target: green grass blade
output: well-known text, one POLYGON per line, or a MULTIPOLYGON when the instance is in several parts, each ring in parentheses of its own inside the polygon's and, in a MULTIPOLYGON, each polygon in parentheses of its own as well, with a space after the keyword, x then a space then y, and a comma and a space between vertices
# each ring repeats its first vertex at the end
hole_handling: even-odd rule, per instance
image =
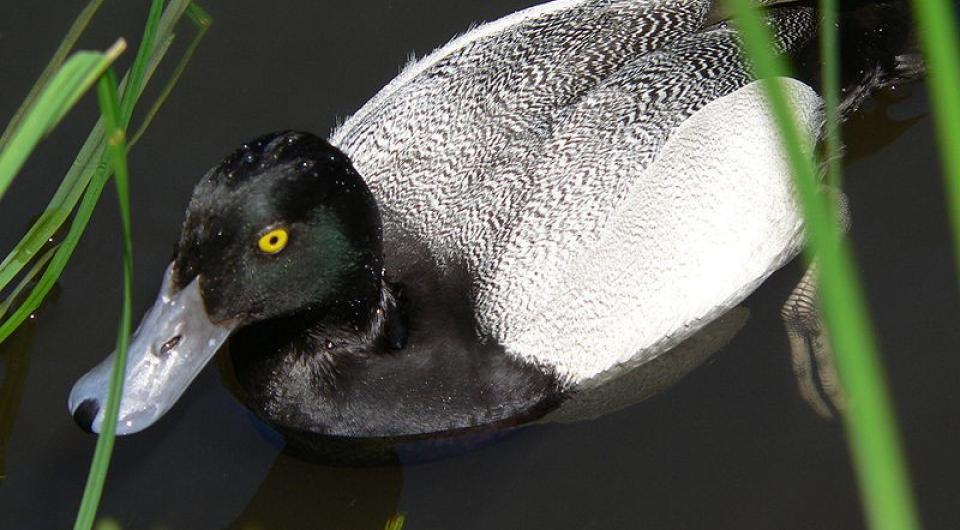
MULTIPOLYGON (((104 164, 102 160, 105 147, 103 139, 102 125, 98 123, 81 148, 80 153, 42 215, 0 264, 0 289, 4 288, 36 254, 49 238, 54 233, 63 225, 96 171, 104 164)), ((131 107, 139 100, 145 86, 166 54, 174 38, 169 24, 164 25, 159 22, 155 9, 151 9, 145 32, 153 31, 159 34, 154 37, 142 82, 130 83, 131 90, 123 90, 123 95, 132 102, 131 107)), ((198 34, 178 64, 171 79, 166 83, 161 96, 151 107, 147 120, 137 129, 137 139, 142 135, 166 97, 173 88, 197 45, 202 34, 198 34)), ((199 6, 191 5, 184 8, 178 5, 169 7, 163 14, 185 12, 205 33, 211 19, 199 6)), ((141 43, 141 50, 149 48, 144 45, 151 42, 146 36, 141 43)), ((124 124, 128 127, 130 115, 124 114, 124 124)), ((129 75, 121 85, 126 88, 129 75)), ((138 74, 131 79, 139 79, 138 74)))
MULTIPOLYGON (((0 264, 0 289, 4 288, 19 272, 45 242, 65 221, 79 200, 81 194, 97 169, 97 164, 102 164, 103 148, 102 130, 98 124, 88 137, 77 159, 70 169, 45 211, 24 237, 0 264)), ((149 81, 173 41, 172 26, 188 7, 182 1, 170 5, 156 22, 154 10, 148 17, 147 28, 156 27, 156 34, 152 47, 152 51, 147 62, 144 83, 135 83, 132 91, 123 90, 124 96, 134 97, 134 104, 142 94, 144 84, 149 81)), ((128 80, 126 77, 121 85, 125 88, 128 80)), ((143 134, 143 127, 138 133, 143 134)))
POLYGON ((119 122, 127 127, 136 101, 144 86, 146 68, 154 49, 160 18, 162 14, 163 0, 153 0, 148 15, 140 45, 135 59, 124 87, 120 107, 120 115, 119 122))
POLYGON ((392 516, 386 521, 385 526, 385 530, 403 530, 406 520, 404 514, 397 513, 392 516))
POLYGON ((0 199, 15 176, 44 135, 55 126, 77 100, 109 66, 124 49, 125 43, 121 38, 107 53, 93 52, 77 52, 60 69, 27 112, 19 127, 12 133, 8 145, 0 155, 0 199))
MULTIPOLYGON (((99 123, 88 137, 77 158, 42 215, 0 265, 0 289, 4 288, 36 254, 49 237, 62 226, 79 200, 94 174, 102 164, 104 146, 101 127, 99 123)), ((158 19, 154 8, 149 15, 145 33, 156 27, 152 46, 145 46, 151 39, 143 38, 141 49, 151 49, 143 82, 130 84, 131 90, 124 90, 124 96, 132 99, 134 105, 142 93, 143 87, 150 79, 173 41, 172 27, 188 7, 187 2, 172 2, 158 19)), ((121 85, 126 89, 129 74, 121 85)), ((128 114, 125 126, 130 122, 128 114)), ((143 127, 138 133, 143 133, 143 127)))
MULTIPOLYGON (((0 289, 4 288, 57 230, 61 227, 73 210, 96 171, 102 167, 106 167, 103 157, 105 146, 103 135, 102 124, 98 122, 88 136, 77 157, 41 216, 31 227, 28 232, 0 264, 0 289)), ((168 50, 173 38, 172 34, 160 42, 147 66, 146 81, 149 82, 161 60, 168 50)))
POLYGON ((192 0, 171 0, 164 11, 158 26, 158 35, 163 36, 173 34, 173 29, 179 21, 190 4, 192 0))
POLYGON ((132 147, 138 142, 152 122, 155 117, 179 80, 183 72, 189 63, 201 41, 211 26, 213 21, 212 17, 197 4, 191 3, 187 9, 186 14, 198 29, 183 55, 182 55, 171 76, 146 114, 141 124, 131 138, 128 146, 132 147))
POLYGON ((808 237, 820 263, 820 281, 819 298, 836 356, 837 369, 850 405, 843 417, 869 525, 876 530, 916 530, 919 525, 883 372, 876 355, 876 348, 849 250, 840 238, 829 207, 817 192, 815 168, 803 149, 804 141, 798 130, 787 100, 776 79, 787 72, 782 58, 773 54, 770 47, 771 35, 750 0, 730 0, 737 17, 745 47, 759 77, 763 79, 767 96, 787 151, 805 216, 808 237))
POLYGON ((195 2, 191 2, 187 9, 186 14, 198 29, 201 28, 209 28, 213 22, 213 17, 200 5, 195 2))
POLYGON ((52 288, 64 269, 87 225, 110 172, 107 167, 100 167, 94 174, 89 186, 85 189, 74 219, 62 243, 55 253, 48 266, 26 299, 0 326, 0 342, 4 341, 15 329, 35 311, 52 288))
POLYGON ((944 167, 947 196, 954 237, 955 262, 960 276, 960 92, 960 39, 957 34, 957 14, 950 2, 943 0, 915 0, 912 4, 921 43, 929 71, 929 86, 934 114, 934 122, 937 128, 940 151, 944 167))
POLYGON ((59 69, 96 12, 104 0, 91 0, 76 18, 58 47, 53 56, 29 91, 24 101, 14 114, 0 138, 0 152, 3 151, 12 132, 18 128, 26 112, 33 104, 40 92, 47 84, 49 80, 59 69))
POLYGON ((10 307, 19 297, 24 290, 50 260, 59 246, 59 244, 52 246, 48 249, 36 260, 31 268, 23 277, 14 289, 0 305, 0 319, 9 311, 10 307))
POLYGON ((100 162, 105 148, 102 135, 102 126, 98 123, 81 149, 77 158, 44 211, 14 248, 0 264, 0 289, 4 288, 38 252, 48 240, 65 222, 97 170, 105 167, 100 162))
POLYGON ((120 525, 115 521, 111 519, 105 519, 98 521, 95 527, 95 530, 121 530, 120 525))
POLYGON ((44 134, 49 134, 59 123, 68 112, 73 108, 76 103, 93 85, 114 62, 127 47, 125 40, 121 38, 103 53, 103 57, 99 65, 94 69, 86 73, 79 81, 80 90, 72 90, 68 92, 68 97, 62 101, 60 107, 56 109, 53 120, 49 124, 44 134))
MULTIPOLYGON (((162 0, 153 0, 136 58, 122 85, 124 94, 119 97, 117 84, 112 71, 100 78, 98 93, 103 117, 88 137, 80 153, 45 212, 27 235, 0 266, 0 288, 8 284, 34 256, 40 245, 62 225, 79 199, 80 204, 69 230, 60 247, 45 254, 31 269, 2 307, 6 309, 49 260, 48 265, 27 298, 7 320, 0 324, 0 342, 9 336, 39 305, 58 279, 85 229, 111 171, 103 160, 109 154, 114 170, 123 228, 124 254, 124 279, 123 306, 117 341, 117 360, 112 374, 110 392, 104 411, 106 418, 97 446, 75 527, 87 530, 92 526, 102 492, 113 444, 131 322, 130 317, 132 273, 132 253, 126 153, 128 149, 125 133, 137 101, 149 79, 170 47, 174 37, 172 29, 186 10, 195 23, 209 17, 199 7, 191 9, 188 1, 174 0, 164 10, 162 0)), ((49 131, 78 99, 68 83, 51 83, 43 90, 68 96, 57 106, 50 105, 51 124, 44 131, 49 131)), ((88 87, 103 70, 94 74, 87 73, 81 66, 71 66, 70 74, 80 78, 79 84, 88 87)), ((172 81, 168 83, 161 99, 165 99, 186 63, 182 58, 172 81)), ((28 154, 39 140, 39 136, 24 152, 28 154)), ((202 33, 209 24, 208 20, 200 25, 202 33)), ((196 45, 188 47, 188 55, 192 55, 196 45)), ((20 169, 11 167, 10 178, 20 169)))
MULTIPOLYGON (((0 289, 4 288, 36 254, 46 242, 63 224, 73 210, 96 171, 106 165, 103 159, 105 148, 103 136, 102 124, 98 123, 88 136, 77 157, 41 216, 31 227, 26 234, 0 264, 0 289)), ((159 64, 169 49, 173 39, 173 35, 167 35, 154 45, 153 54, 147 63, 144 83, 140 85, 138 90, 124 93, 136 95, 136 101, 142 95, 144 84, 150 80, 159 64)))
POLYGON ((837 12, 837 0, 819 0, 820 24, 819 23, 822 89, 825 112, 825 141, 827 168, 827 182, 836 189, 840 189, 842 185, 842 177, 840 153, 840 147, 841 143, 839 125, 839 67, 840 63, 837 12))
POLYGON ((116 424, 122 392, 131 324, 131 298, 133 269, 128 180, 125 132, 122 126, 120 105, 115 78, 110 71, 98 84, 98 98, 105 123, 120 210, 123 238, 123 291, 121 315, 117 337, 116 356, 113 368, 108 396, 104 412, 104 418, 77 518, 74 526, 74 530, 88 530, 92 527, 103 488, 115 439, 116 424))

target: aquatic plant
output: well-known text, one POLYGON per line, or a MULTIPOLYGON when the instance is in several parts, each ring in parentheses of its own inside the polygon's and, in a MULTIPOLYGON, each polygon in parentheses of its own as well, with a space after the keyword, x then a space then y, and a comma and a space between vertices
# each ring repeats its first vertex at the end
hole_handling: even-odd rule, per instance
POLYGON ((401 513, 397 513, 388 519, 385 524, 385 530, 403 530, 406 520, 405 516, 401 513))
POLYGON ((960 280, 960 94, 956 91, 960 83, 960 40, 957 29, 957 13, 953 5, 946 0, 911 1, 923 51, 928 64, 930 92, 933 110, 934 122, 938 131, 940 154, 942 158, 947 196, 952 222, 954 238, 955 264, 960 280))
MULTIPOLYGON (((819 262, 819 301, 834 353, 841 384, 847 399, 847 407, 842 416, 857 475, 866 517, 870 527, 877 530, 914 530, 920 527, 885 376, 878 358, 876 343, 853 262, 853 256, 839 229, 835 208, 818 189, 817 173, 812 160, 805 154, 803 142, 777 78, 788 75, 789 71, 783 59, 772 52, 770 33, 753 0, 729 0, 742 34, 746 51, 760 77, 786 149, 806 222, 809 245, 806 256, 819 262)), ((960 82, 960 58, 955 23, 956 15, 946 0, 912 2, 930 76, 930 85, 946 173, 956 248, 960 252, 960 99, 955 89, 960 82)), ((837 117, 839 65, 836 0, 820 0, 821 43, 826 121, 827 181, 835 186, 841 182, 838 160, 839 139, 837 117)))
POLYGON ((83 233, 108 179, 113 175, 120 207, 123 248, 123 299, 117 341, 117 355, 106 408, 106 419, 99 437, 75 525, 76 529, 88 529, 92 526, 103 487, 112 450, 131 320, 132 251, 126 151, 145 131, 171 91, 211 22, 211 18, 203 9, 187 0, 153 0, 135 61, 119 84, 110 66, 127 47, 122 38, 106 51, 70 51, 104 0, 91 0, 77 17, 51 59, 0 137, 0 198, 38 144, 49 134, 89 89, 96 83, 101 115, 44 212, 0 264, 0 290, 5 289, 19 274, 20 280, 0 304, 0 341, 4 340, 38 308, 63 271, 83 233), (174 40, 174 28, 185 13, 198 30, 159 95, 140 122, 139 128, 128 145, 126 138, 134 111, 146 86, 174 40), (59 242, 54 236, 64 227, 67 235, 59 242))

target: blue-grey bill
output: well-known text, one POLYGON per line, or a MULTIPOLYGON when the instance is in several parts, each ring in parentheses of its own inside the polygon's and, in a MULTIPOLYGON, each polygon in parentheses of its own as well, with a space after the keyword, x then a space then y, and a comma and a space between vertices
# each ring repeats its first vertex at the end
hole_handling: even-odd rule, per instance
MULTIPOLYGON (((179 291, 174 291, 171 280, 172 264, 166 270, 160 292, 153 306, 146 314, 131 339, 116 432, 120 435, 137 432, 151 425, 169 410, 236 327, 236 323, 213 323, 207 315, 197 279, 179 291)), ((83 403, 93 404, 96 412, 88 428, 97 434, 101 431, 112 369, 116 351, 96 367, 79 379, 72 389, 68 402, 69 411, 74 416, 83 403)))

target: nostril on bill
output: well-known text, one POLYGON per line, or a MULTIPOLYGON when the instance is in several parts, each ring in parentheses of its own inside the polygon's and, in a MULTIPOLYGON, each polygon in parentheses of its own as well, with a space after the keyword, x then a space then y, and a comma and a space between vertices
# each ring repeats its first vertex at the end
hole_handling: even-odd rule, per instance
POLYGON ((76 423, 86 432, 93 434, 92 425, 99 411, 100 407, 99 403, 96 399, 88 398, 81 403, 74 412, 73 417, 76 423))
POLYGON ((161 357, 166 355, 169 351, 176 347, 181 341, 181 335, 176 335, 162 344, 158 350, 157 349, 156 355, 161 357))

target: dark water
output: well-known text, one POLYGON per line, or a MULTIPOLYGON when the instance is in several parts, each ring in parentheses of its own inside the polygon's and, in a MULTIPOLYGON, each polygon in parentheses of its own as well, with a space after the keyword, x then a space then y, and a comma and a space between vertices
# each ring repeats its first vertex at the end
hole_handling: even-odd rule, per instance
MULTIPOLYGON (((214 368, 205 370, 170 414, 146 432, 118 441, 101 511, 129 528, 282 528, 379 529, 393 512, 405 513, 409 529, 491 528, 676 529, 856 529, 864 526, 842 429, 837 424, 818 420, 796 395, 777 310, 800 266, 794 263, 748 300, 752 319, 733 342, 666 394, 594 421, 528 429, 485 449, 424 465, 396 468, 349 469, 307 464, 280 453, 278 442, 229 395, 214 368)), ((240 2, 207 0, 217 22, 156 123, 132 156, 137 318, 154 297, 193 184, 206 169, 243 140, 265 131, 291 127, 324 133, 394 76, 412 50, 422 55, 478 20, 489 20, 535 3, 519 1, 240 2)), ((957 528, 960 467, 955 452, 960 436, 960 316, 939 173, 924 88, 917 84, 886 93, 846 130, 851 144, 847 186, 853 213, 852 235, 894 392, 922 515, 928 530, 957 528)), ((119 301, 120 235, 110 187, 51 302, 0 350, 0 475, 0 528, 64 528, 72 525, 95 440, 77 430, 65 409, 72 382, 112 349, 119 301)), ((0 118, 10 116, 83 2, 6 2, 0 13, 0 118)), ((0 248, 8 249, 55 188, 96 114, 90 97, 37 152, 1 204, 0 248)), ((82 44, 103 49, 118 35, 139 35, 147 2, 113 2, 104 8, 82 44)))

